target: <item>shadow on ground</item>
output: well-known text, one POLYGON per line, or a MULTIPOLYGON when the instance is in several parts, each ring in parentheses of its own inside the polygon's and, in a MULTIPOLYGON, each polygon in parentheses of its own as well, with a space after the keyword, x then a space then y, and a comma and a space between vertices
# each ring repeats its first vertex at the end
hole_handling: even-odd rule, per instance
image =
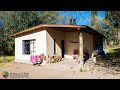
POLYGON ((109 52, 107 52, 106 57, 107 58, 103 58, 100 56, 97 60, 97 61, 95 65, 97 67, 107 67, 102 70, 102 71, 106 71, 104 72, 109 74, 110 73, 116 75, 114 74, 119 74, 120 76, 120 48, 114 48, 116 49, 112 48, 112 50, 110 47, 109 52))
POLYGON ((120 48, 114 48, 116 49, 113 48, 108 50, 110 51, 108 53, 107 51, 106 58, 99 57, 97 60, 96 66, 97 65, 105 67, 118 67, 120 70, 120 48))

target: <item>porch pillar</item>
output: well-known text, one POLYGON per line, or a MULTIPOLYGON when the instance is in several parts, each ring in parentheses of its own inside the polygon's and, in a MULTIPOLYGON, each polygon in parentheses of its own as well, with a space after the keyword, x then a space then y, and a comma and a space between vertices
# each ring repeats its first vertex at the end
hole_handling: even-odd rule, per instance
POLYGON ((79 49, 80 61, 80 68, 83 68, 84 61, 83 60, 83 32, 80 32, 79 39, 79 49))

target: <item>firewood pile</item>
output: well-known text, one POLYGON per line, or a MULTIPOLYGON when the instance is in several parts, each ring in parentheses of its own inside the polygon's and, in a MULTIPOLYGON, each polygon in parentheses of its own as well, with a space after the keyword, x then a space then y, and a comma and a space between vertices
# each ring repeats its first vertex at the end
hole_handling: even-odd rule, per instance
POLYGON ((62 57, 61 57, 58 55, 55 55, 51 56, 47 63, 54 63, 62 61, 62 57))

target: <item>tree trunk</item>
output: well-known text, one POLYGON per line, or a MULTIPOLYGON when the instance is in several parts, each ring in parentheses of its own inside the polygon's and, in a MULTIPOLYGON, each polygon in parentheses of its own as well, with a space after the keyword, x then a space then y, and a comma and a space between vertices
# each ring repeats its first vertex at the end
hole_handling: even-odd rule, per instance
POLYGON ((118 30, 118 40, 120 46, 120 30, 118 30))

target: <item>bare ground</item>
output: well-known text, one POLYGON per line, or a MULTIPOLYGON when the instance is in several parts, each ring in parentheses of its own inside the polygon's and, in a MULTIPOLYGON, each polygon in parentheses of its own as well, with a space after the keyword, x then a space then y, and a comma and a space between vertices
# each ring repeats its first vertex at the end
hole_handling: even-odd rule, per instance
POLYGON ((2 77, 2 73, 5 71, 7 71, 9 73, 9 77, 6 79, 18 79, 16 78, 21 79, 120 79, 120 68, 119 70, 117 66, 116 69, 112 67, 108 68, 99 66, 95 66, 92 70, 88 71, 86 71, 80 72, 79 66, 80 65, 75 62, 77 61, 71 60, 65 60, 60 62, 44 65, 38 66, 34 66, 31 64, 15 63, 11 62, 13 63, 8 63, 0 67, 0 79, 5 79, 2 77), (22 77, 24 78, 16 77, 12 78, 10 75, 10 73, 24 73, 24 72, 29 74, 28 77, 22 77))

